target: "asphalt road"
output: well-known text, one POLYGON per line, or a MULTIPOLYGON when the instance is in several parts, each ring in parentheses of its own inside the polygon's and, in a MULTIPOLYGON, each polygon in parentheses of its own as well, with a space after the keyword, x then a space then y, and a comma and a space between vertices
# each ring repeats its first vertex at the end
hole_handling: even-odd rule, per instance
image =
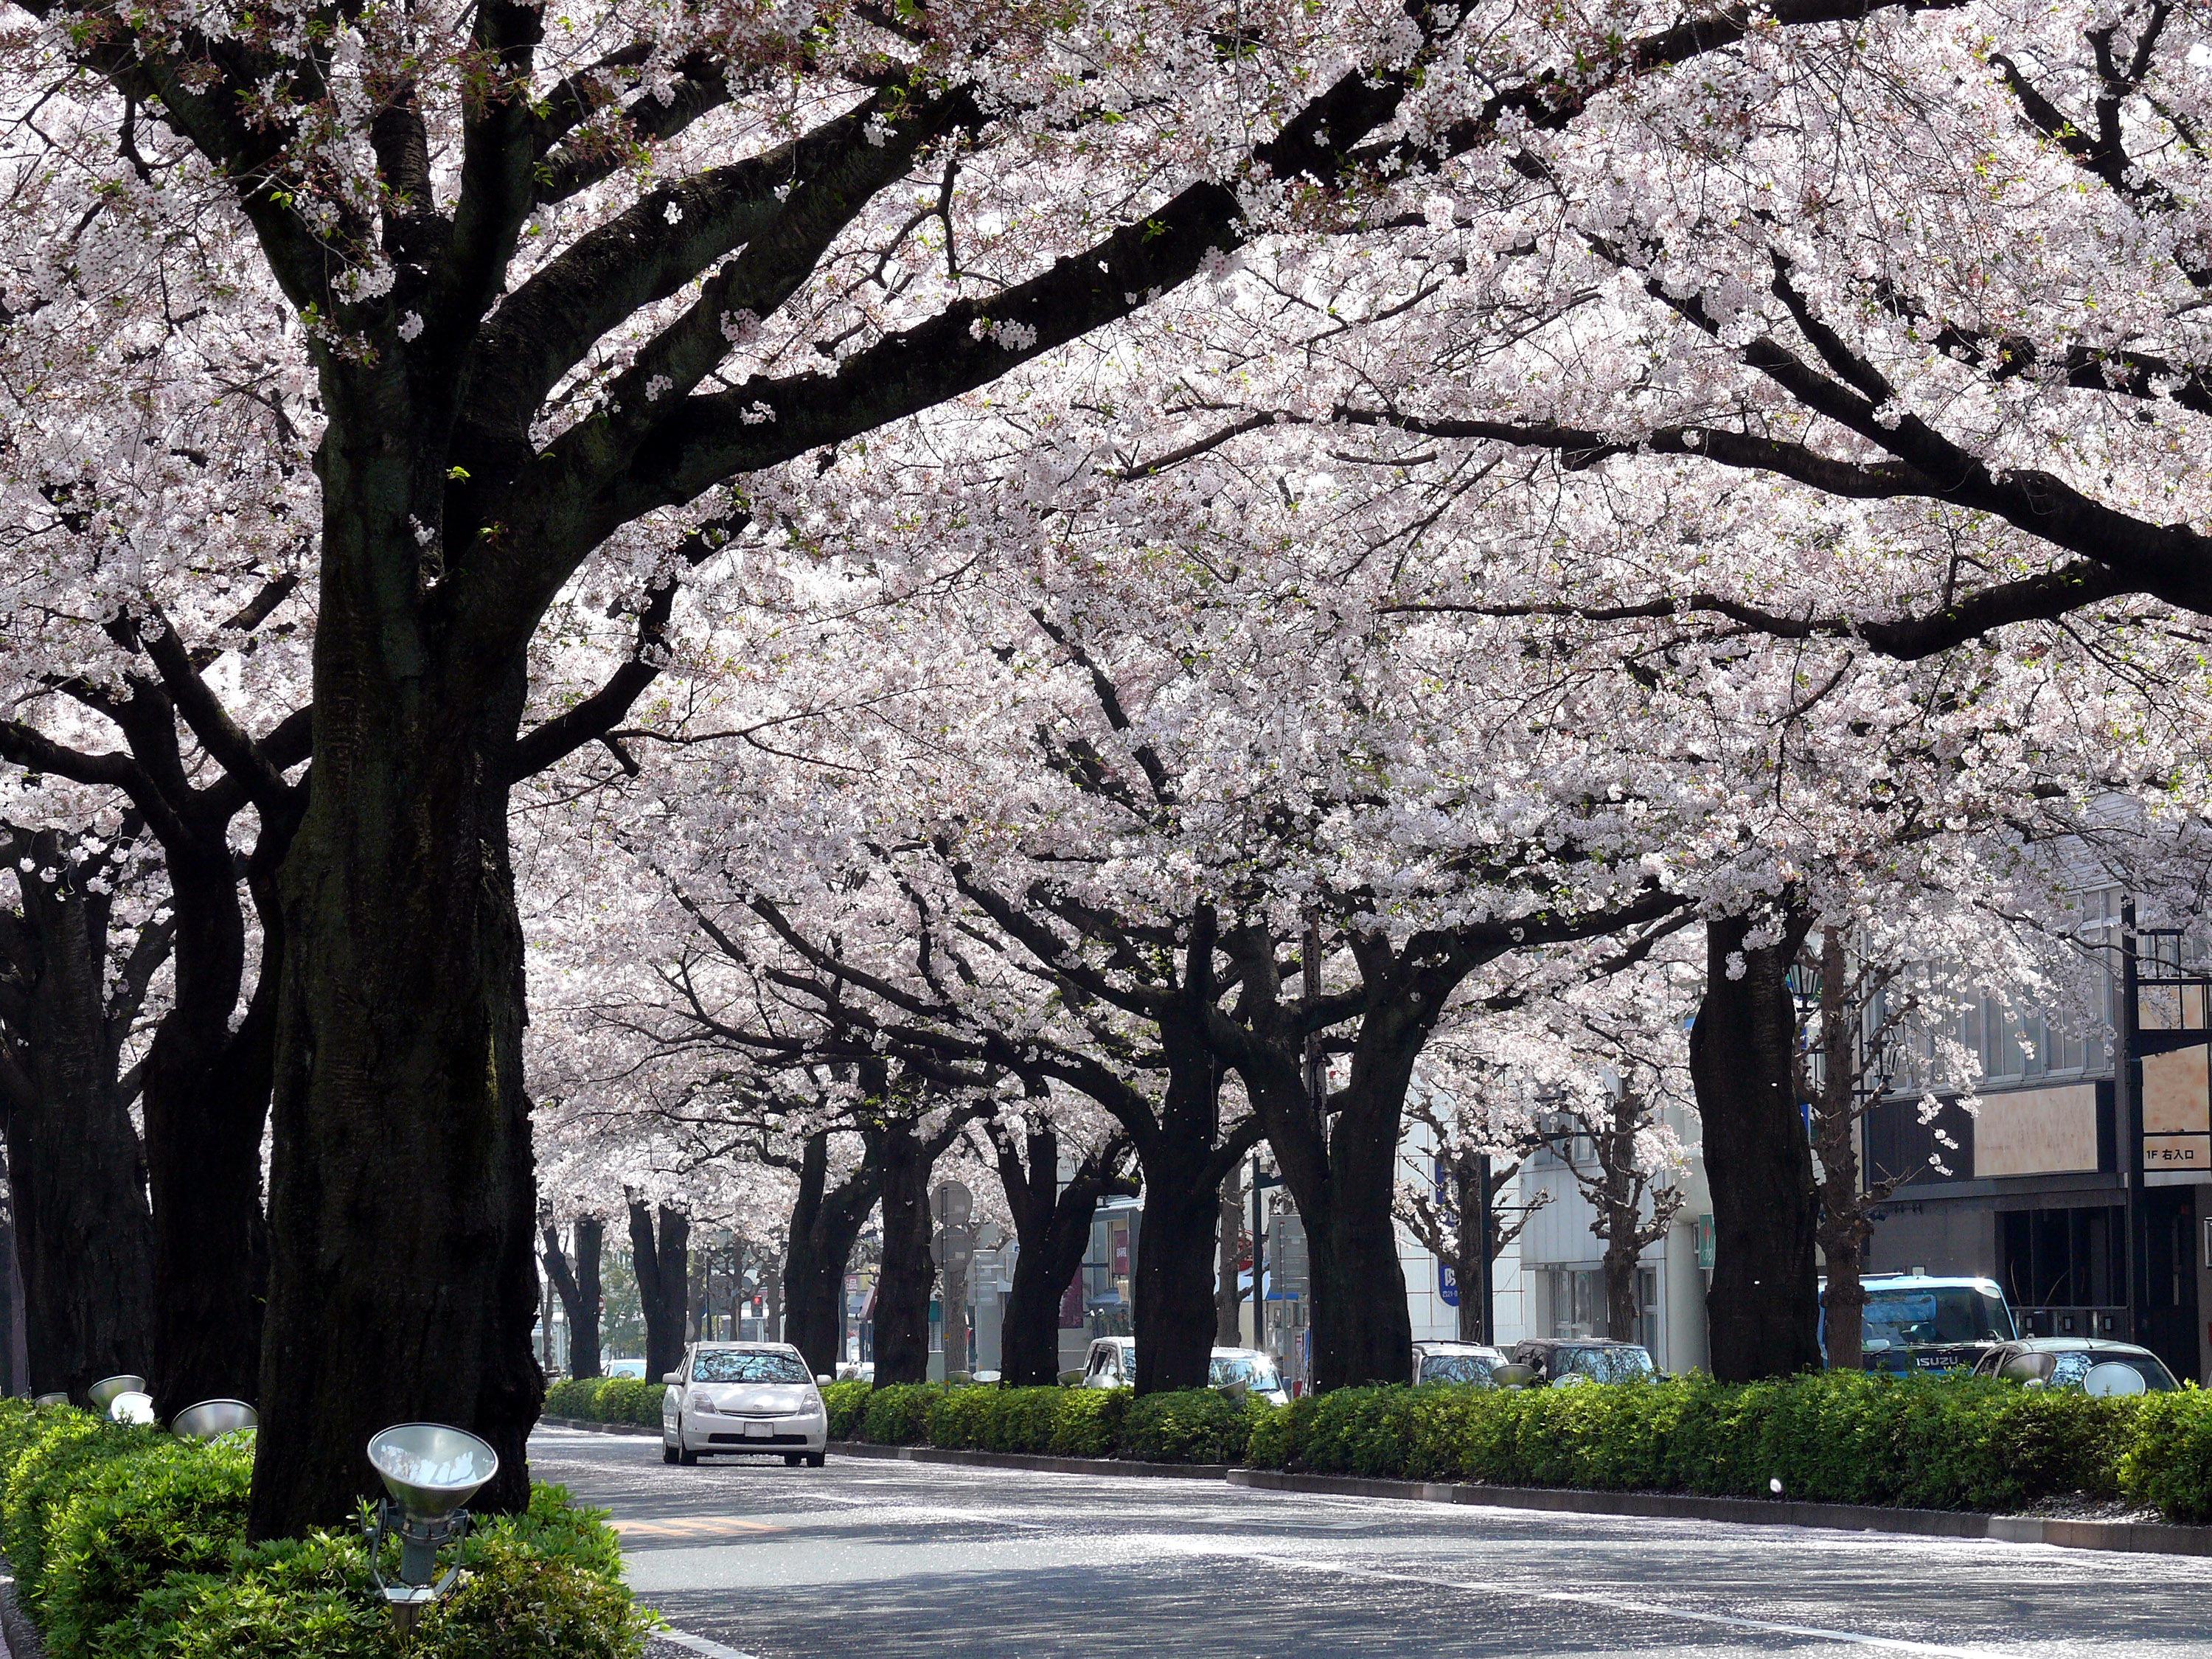
POLYGON ((1669 1656, 2033 1655, 2038 1656, 2212 1655, 2212 1560, 1713 1523, 1571 1516, 1248 1491, 1206 1482, 1041 1474, 833 1457, 823 1471, 757 1460, 665 1468, 657 1440, 544 1430, 532 1442, 533 1473, 615 1512, 635 1589, 678 1632, 656 1643, 656 1659, 1036 1656, 1318 1659, 1322 1656, 1669 1656))

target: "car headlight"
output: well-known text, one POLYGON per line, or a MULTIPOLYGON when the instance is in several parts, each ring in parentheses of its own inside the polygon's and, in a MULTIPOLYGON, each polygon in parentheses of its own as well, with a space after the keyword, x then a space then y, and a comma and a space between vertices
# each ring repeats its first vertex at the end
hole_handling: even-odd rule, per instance
POLYGON ((824 1405, 817 1395, 809 1399, 801 1407, 799 1415, 805 1417, 817 1417, 824 1414, 824 1405))
POLYGON ((695 1413, 712 1414, 716 1410, 711 1398, 702 1394, 693 1394, 690 1399, 688 1409, 695 1413))

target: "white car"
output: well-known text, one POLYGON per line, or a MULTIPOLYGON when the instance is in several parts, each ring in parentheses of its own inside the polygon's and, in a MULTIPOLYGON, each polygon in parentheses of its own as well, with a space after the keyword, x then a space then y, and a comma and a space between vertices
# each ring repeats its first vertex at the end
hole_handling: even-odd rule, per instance
POLYGON ((1494 1369, 1507 1363, 1505 1353, 1493 1346, 1464 1342, 1436 1340, 1413 1343, 1413 1382, 1417 1385, 1431 1383, 1455 1383, 1492 1386, 1494 1369))
MULTIPOLYGON (((1212 1348, 1209 1368, 1209 1386, 1220 1389, 1241 1384, 1247 1394, 1278 1404, 1287 1403, 1289 1396, 1273 1358, 1256 1349, 1218 1347, 1212 1348)), ((1089 1350, 1081 1384, 1085 1388, 1111 1389, 1134 1387, 1135 1346, 1133 1338, 1116 1336, 1095 1339, 1089 1350)))
POLYGON ((663 1413, 664 1462, 693 1467, 702 1455, 781 1455, 787 1464, 821 1468, 826 1461, 827 1418, 816 1379, 798 1350, 788 1344, 703 1342, 690 1346, 680 1370, 666 1374, 663 1413))

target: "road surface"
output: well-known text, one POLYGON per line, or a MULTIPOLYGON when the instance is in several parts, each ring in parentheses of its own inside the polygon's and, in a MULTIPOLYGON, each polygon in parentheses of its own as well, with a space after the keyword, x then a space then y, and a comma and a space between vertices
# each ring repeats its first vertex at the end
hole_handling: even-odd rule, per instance
POLYGON ((1250 1491, 1208 1482, 1034 1474, 833 1457, 823 1471, 756 1460, 665 1468, 656 1440, 546 1430, 532 1441, 532 1472, 615 1512, 635 1589, 673 1626, 654 1659, 793 1659, 1006 1656, 1279 1659, 1638 1655, 1655 1656, 2000 1655, 2051 1659, 2212 1654, 2212 1560, 1703 1522, 1577 1516, 1250 1491))

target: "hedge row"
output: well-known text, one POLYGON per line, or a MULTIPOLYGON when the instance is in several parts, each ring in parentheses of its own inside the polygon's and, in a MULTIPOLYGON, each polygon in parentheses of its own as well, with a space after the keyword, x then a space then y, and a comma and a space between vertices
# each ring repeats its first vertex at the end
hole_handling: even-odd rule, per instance
POLYGON ((887 1444, 927 1444, 945 1448, 1195 1463, 1231 1463, 1241 1461, 1255 1425, 1273 1409, 1255 1401, 1248 1407, 1210 1389, 1135 1397, 1126 1391, 1054 1387, 1030 1388, 948 1387, 941 1383, 874 1387, 864 1382, 844 1382, 823 1389, 830 1437, 887 1444))
POLYGON ((570 1379, 553 1383, 547 1390, 542 1411, 546 1417, 661 1427, 665 1385, 655 1381, 617 1377, 570 1379))
POLYGON ((1383 1478, 1728 1495, 2003 1513, 2073 1494, 2121 1498, 2182 1523, 2212 1522, 2212 1395, 2197 1389, 2112 1401, 1990 1380, 1903 1378, 1828 1372, 1742 1387, 1693 1376, 1653 1382, 1505 1390, 1460 1387, 1352 1389, 1303 1398, 1285 1407, 1235 1401, 1208 1389, 1136 1398, 1123 1391, 843 1383, 823 1389, 832 1438, 1158 1462, 1220 1463, 1383 1478))
POLYGON ((467 1572, 453 1593, 425 1616, 404 1650, 369 1578, 365 1541, 359 1533, 314 1533, 305 1540, 248 1546, 244 1533, 252 1457, 251 1443, 238 1437, 211 1444, 179 1440, 156 1429, 116 1425, 73 1408, 37 1408, 0 1400, 0 1538, 24 1607, 44 1632, 52 1659, 637 1659, 652 1624, 622 1583, 619 1547, 600 1513, 576 1508, 559 1487, 536 1486, 527 1514, 483 1522, 460 1549, 467 1572))

